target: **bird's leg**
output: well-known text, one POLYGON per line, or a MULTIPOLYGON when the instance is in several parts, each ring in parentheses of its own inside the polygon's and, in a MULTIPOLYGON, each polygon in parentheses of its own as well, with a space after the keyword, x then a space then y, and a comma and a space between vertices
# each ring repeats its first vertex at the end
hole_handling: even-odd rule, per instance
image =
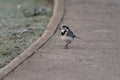
POLYGON ((65 44, 64 49, 68 49, 68 43, 66 43, 66 46, 65 44))
POLYGON ((64 47, 66 49, 68 49, 68 45, 72 42, 68 41, 64 47))

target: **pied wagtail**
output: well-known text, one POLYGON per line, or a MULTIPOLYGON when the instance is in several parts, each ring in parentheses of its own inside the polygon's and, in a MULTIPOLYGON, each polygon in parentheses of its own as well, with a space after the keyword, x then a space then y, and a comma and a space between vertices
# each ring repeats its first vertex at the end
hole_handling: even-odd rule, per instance
POLYGON ((68 49, 68 46, 74 39, 75 38, 81 39, 75 35, 70 29, 68 26, 62 26, 61 29, 61 39, 65 41, 66 43, 67 44, 63 47, 66 49, 68 49))

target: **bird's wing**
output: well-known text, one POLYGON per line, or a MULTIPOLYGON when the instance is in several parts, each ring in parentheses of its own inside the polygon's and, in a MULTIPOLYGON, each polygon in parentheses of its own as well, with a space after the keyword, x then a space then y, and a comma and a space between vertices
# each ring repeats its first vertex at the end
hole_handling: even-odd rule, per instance
POLYGON ((69 36, 75 37, 75 34, 69 29, 67 33, 68 37, 69 36))

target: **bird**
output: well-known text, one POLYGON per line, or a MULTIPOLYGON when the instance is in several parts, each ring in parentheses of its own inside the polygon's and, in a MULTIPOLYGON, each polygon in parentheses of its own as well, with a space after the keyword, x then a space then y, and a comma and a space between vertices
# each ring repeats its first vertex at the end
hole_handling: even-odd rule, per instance
POLYGON ((62 26, 61 29, 61 39, 66 42, 65 46, 63 47, 66 49, 68 49, 68 45, 75 39, 73 38, 77 38, 80 39, 80 37, 77 37, 68 26, 62 26))

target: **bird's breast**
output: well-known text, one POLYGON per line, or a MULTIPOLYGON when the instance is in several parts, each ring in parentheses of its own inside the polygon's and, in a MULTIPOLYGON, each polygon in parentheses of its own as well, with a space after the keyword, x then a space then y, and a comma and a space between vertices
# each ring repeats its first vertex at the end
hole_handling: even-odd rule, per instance
POLYGON ((74 38, 67 36, 63 35, 65 36, 61 36, 61 39, 67 42, 70 41, 70 42, 74 40, 74 38))

